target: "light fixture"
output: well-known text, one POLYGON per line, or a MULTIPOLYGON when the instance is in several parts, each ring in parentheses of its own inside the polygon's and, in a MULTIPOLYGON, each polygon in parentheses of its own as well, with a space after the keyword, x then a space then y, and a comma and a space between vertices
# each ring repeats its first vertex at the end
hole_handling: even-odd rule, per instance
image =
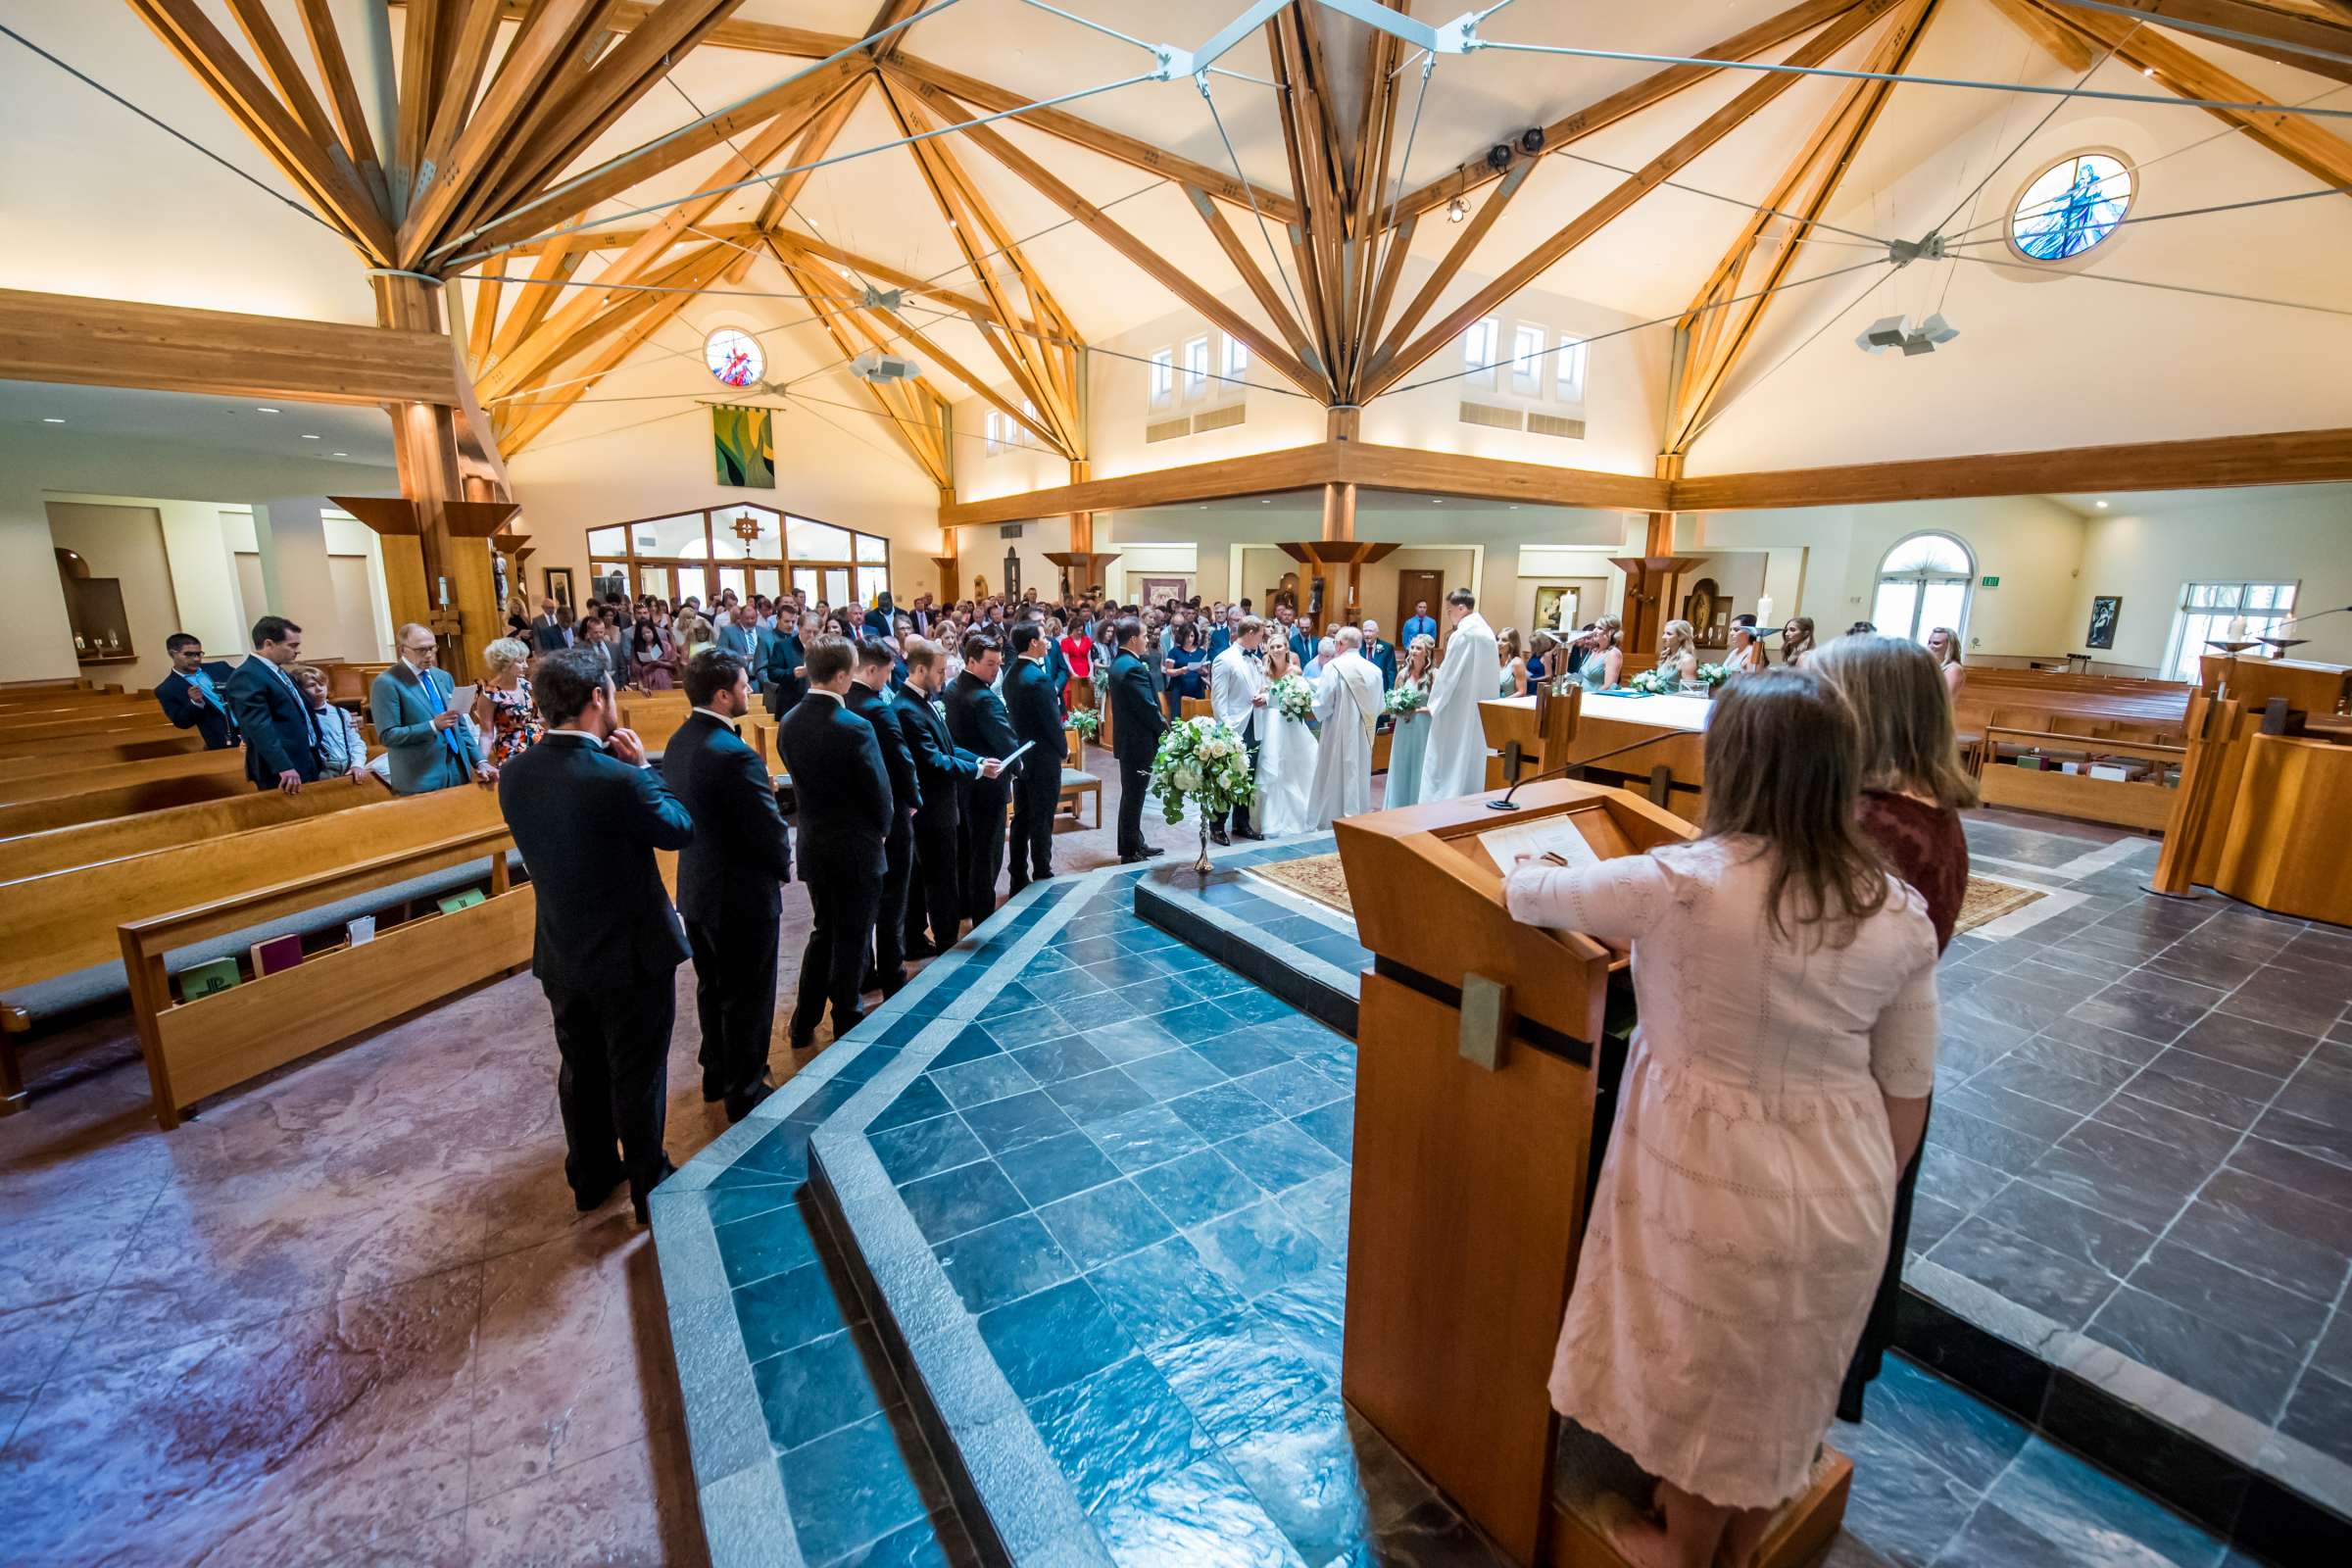
POLYGON ((317 434, 309 433, 305 433, 300 437, 307 440, 318 441, 322 438, 317 434))
POLYGON ((268 415, 278 415, 281 411, 274 407, 261 406, 257 406, 256 412, 268 415))
POLYGON ((1469 215, 1469 210, 1463 198, 1458 194, 1449 201, 1446 210, 1446 218, 1449 222, 1458 224, 1464 221, 1469 215))
POLYGON ((349 453, 337 451, 330 455, 336 458, 347 458, 349 453))
POLYGON ((1913 327, 1907 316, 1889 316, 1874 321, 1855 338, 1856 346, 1873 355, 1882 354, 1891 348, 1899 348, 1905 357, 1932 353, 1936 348, 1956 338, 1959 334, 1939 312, 1913 327))
POLYGON ((2105 500, 2098 500, 2094 504, 2097 509, 2102 510, 2108 510, 2110 503, 2105 500))
POLYGON ((54 416, 44 416, 42 422, 50 424, 62 424, 66 422, 65 418, 54 416))

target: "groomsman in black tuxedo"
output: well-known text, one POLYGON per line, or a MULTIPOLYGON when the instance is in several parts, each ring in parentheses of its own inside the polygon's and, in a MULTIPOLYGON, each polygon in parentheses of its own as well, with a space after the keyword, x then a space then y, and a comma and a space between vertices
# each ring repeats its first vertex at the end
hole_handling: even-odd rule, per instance
POLYGON ((858 647, 858 671, 845 705, 874 728, 894 800, 872 937, 873 966, 861 982, 861 992, 880 991, 887 999, 905 985, 905 921, 914 852, 912 820, 923 800, 913 758, 889 688, 897 655, 883 639, 868 636, 858 647))
POLYGON ((693 817, 696 835, 680 856, 677 870, 678 906, 694 959, 704 1100, 723 1101, 730 1121, 739 1121, 775 1087, 766 1076, 776 1002, 782 882, 791 879, 790 850, 767 766, 739 731, 753 702, 745 663, 732 654, 706 649, 687 662, 683 684, 693 711, 667 744, 661 763, 664 781, 693 817))
POLYGON ((1136 863, 1164 853, 1145 841, 1141 824, 1154 756, 1166 722, 1152 683, 1150 665, 1143 656, 1145 633, 1140 619, 1130 614, 1117 620, 1112 631, 1118 651, 1107 676, 1115 758, 1119 767, 1121 790, 1116 846, 1122 863, 1136 863))
POLYGON ((906 684, 894 699, 900 730, 908 744, 922 795, 912 822, 916 871, 908 900, 907 951, 916 954, 923 914, 929 915, 929 951, 944 952, 957 941, 964 906, 959 828, 963 797, 972 783, 995 780, 1004 765, 995 758, 980 758, 956 744, 949 728, 945 704, 934 696, 944 658, 937 644, 919 638, 910 640, 905 651, 907 672, 906 684))
POLYGON ((813 922, 801 964, 797 1003, 790 1021, 790 1043, 796 1052, 812 1046, 817 1023, 830 1004, 836 1041, 863 1019, 859 991, 886 865, 885 847, 897 808, 873 724, 846 709, 856 656, 848 641, 827 637, 811 642, 805 657, 808 692, 777 726, 777 743, 796 789, 802 880, 809 892, 813 922))
POLYGON ((1004 699, 1014 737, 1032 746, 1014 790, 1009 889, 1016 895, 1032 881, 1052 877, 1052 837, 1058 802, 1064 744, 1061 705, 1046 657, 1048 645, 1041 623, 1025 619, 1012 628, 1009 641, 1014 658, 1005 678, 1004 699))
MULTIPOLYGON (((992 687, 1003 667, 1003 649, 994 633, 975 631, 965 637, 962 648, 963 671, 950 687, 945 700, 947 724, 956 746, 979 757, 1005 759, 1019 746, 1004 705, 992 687)), ((975 778, 965 782, 960 812, 962 914, 976 925, 987 918, 996 906, 996 883, 1004 865, 1006 812, 1011 780, 1002 770, 997 776, 975 778)))
POLYGON ((655 858, 656 850, 684 850, 696 835, 692 818, 648 764, 642 741, 619 723, 614 688, 588 651, 573 647, 545 656, 534 675, 535 701, 549 727, 542 739, 500 769, 499 805, 537 890, 533 969, 550 1003, 562 1064, 557 1087, 567 1148, 565 1174, 582 1213, 598 1206, 625 1173, 639 1223, 648 1222, 650 1192, 672 1171, 662 1148, 668 1052, 675 1011, 674 969, 690 952, 655 858))

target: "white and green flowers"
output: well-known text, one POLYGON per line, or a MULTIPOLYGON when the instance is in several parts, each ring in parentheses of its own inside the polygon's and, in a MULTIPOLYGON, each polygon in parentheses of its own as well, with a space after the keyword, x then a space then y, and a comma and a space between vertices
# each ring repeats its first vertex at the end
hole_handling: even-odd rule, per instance
POLYGON ((1152 766, 1151 789, 1171 824, 1181 820, 1186 804, 1196 805, 1204 820, 1252 803, 1257 787, 1245 744, 1229 726, 1211 717, 1201 716, 1172 724, 1162 737, 1152 766))
POLYGON ((1314 687, 1299 675, 1288 674, 1273 683, 1268 692, 1269 705, 1285 717, 1298 722, 1307 722, 1312 719, 1315 703, 1314 687))

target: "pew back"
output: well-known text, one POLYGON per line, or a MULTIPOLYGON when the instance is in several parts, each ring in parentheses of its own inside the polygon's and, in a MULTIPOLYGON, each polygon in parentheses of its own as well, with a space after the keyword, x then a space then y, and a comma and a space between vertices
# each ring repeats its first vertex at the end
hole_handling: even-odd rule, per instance
POLYGON ((384 785, 372 776, 359 784, 340 777, 307 786, 300 795, 248 791, 226 798, 169 807, 161 809, 58 826, 0 839, 0 883, 138 856, 180 845, 218 842, 235 834, 264 829, 391 799, 384 785))
MULTIPOLYGON (((257 794, 240 769, 121 780, 100 772, 90 777, 105 780, 51 796, 0 803, 0 839, 111 818, 121 818, 196 803, 247 797, 257 794)), ((219 755, 240 756, 233 754, 197 754, 201 759, 219 755)), ((146 764, 128 764, 125 772, 146 764)))
MULTIPOLYGON (((0 769, 0 804, 55 800, 85 795, 98 791, 208 777, 233 780, 233 788, 198 789, 180 793, 174 798, 157 797, 153 804, 173 804, 253 788, 244 776, 244 753, 235 749, 213 752, 200 750, 146 759, 29 772, 13 763, 0 769)), ((89 820, 88 816, 69 816, 63 820, 89 820)), ((105 814, 124 814, 120 809, 105 814)))
POLYGON ((96 735, 33 741, 0 741, 0 766, 11 778, 28 778, 87 771, 120 763, 185 755, 206 750, 202 735, 195 731, 177 731, 167 727, 156 730, 110 732, 96 735))

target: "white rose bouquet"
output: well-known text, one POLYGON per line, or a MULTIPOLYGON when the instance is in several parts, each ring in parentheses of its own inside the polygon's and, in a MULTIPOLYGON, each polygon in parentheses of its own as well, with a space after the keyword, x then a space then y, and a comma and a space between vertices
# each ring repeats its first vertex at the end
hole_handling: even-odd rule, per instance
POLYGON ((1268 692, 1269 706, 1289 719, 1303 723, 1312 719, 1315 701, 1313 686, 1299 675, 1288 674, 1273 683, 1268 692))
POLYGON ((1209 716, 1200 716, 1170 725, 1162 736, 1152 766, 1150 792, 1160 803, 1167 822, 1180 822, 1186 804, 1196 807, 1200 819, 1201 848, 1195 869, 1205 869, 1209 820, 1252 802, 1258 790, 1246 746, 1229 726, 1209 716))
POLYGON ((1096 709, 1074 709, 1068 716, 1067 723, 1069 728, 1073 729, 1084 743, 1094 743, 1100 735, 1102 719, 1101 711, 1096 709))
POLYGON ((1403 715, 1418 712, 1426 710, 1429 700, 1427 692, 1418 686, 1400 683, 1390 690, 1384 697, 1383 710, 1389 714, 1403 715))

